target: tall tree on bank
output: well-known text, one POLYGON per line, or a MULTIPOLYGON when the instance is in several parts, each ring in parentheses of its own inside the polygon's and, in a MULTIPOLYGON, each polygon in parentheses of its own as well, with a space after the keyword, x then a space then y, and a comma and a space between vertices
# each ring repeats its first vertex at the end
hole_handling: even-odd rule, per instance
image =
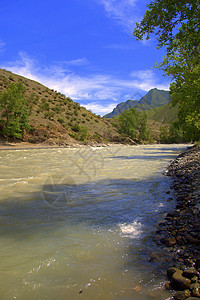
POLYGON ((24 96, 24 86, 20 82, 18 83, 12 83, 8 89, 3 92, 0 93, 0 114, 1 118, 0 122, 2 127, 2 134, 6 136, 7 137, 22 138, 23 133, 23 129, 24 130, 28 128, 28 124, 29 110, 26 100, 24 96))
POLYGON ((128 136, 133 140, 139 142, 144 141, 148 139, 147 122, 147 118, 144 112, 137 111, 135 108, 132 108, 128 110, 124 110, 116 119, 118 120, 118 129, 119 133, 124 134, 128 136))
POLYGON ((178 104, 179 112, 179 121, 176 125, 182 128, 185 138, 193 141, 200 140, 200 0, 155 0, 150 3, 146 12, 141 22, 136 24, 133 34, 140 40, 144 38, 149 39, 151 34, 157 36, 157 48, 166 47, 166 55, 162 62, 157 66, 161 69, 164 70, 166 74, 172 78, 172 82, 170 86, 170 91, 172 102, 174 105, 178 104))

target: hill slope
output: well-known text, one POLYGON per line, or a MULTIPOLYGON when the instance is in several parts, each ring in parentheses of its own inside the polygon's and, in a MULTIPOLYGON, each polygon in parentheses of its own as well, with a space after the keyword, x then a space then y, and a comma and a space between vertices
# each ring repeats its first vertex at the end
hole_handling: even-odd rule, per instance
POLYGON ((106 118, 112 118, 117 116, 121 114, 122 111, 129 109, 133 107, 140 111, 146 110, 161 106, 169 103, 170 102, 169 95, 169 91, 159 90, 155 88, 151 90, 138 101, 136 100, 128 100, 117 105, 117 107, 110 113, 104 116, 106 118))
POLYGON ((178 108, 177 106, 173 107, 169 102, 169 104, 163 105, 164 106, 154 108, 146 111, 147 118, 150 120, 154 120, 161 123, 162 124, 170 124, 175 121, 177 121, 178 115, 178 108))
POLYGON ((25 97, 28 103, 30 111, 29 122, 31 129, 30 131, 25 133, 23 137, 23 140, 35 143, 42 143, 44 142, 50 145, 58 144, 59 145, 64 145, 80 143, 84 143, 88 144, 92 143, 117 142, 121 142, 120 136, 110 120, 107 120, 88 111, 77 103, 72 101, 72 99, 56 91, 50 89, 37 82, 15 74, 5 70, 0 69, 0 92, 7 90, 11 83, 21 81, 25 88, 25 97))

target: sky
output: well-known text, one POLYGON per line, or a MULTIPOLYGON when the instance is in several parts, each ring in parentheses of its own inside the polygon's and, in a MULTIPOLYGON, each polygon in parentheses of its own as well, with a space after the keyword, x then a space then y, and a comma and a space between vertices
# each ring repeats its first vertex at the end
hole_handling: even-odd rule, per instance
POLYGON ((169 78, 164 77, 161 71, 152 68, 155 63, 161 61, 165 54, 164 49, 157 50, 155 37, 147 41, 137 41, 132 32, 136 22, 140 21, 146 10, 149 1, 143 0, 45 0, 17 0, 1 0, 0 17, 0 68, 6 69, 12 72, 37 81, 48 87, 64 94, 98 115, 102 116, 112 111, 117 104, 129 99, 138 100, 152 88, 168 90, 170 82, 169 78))

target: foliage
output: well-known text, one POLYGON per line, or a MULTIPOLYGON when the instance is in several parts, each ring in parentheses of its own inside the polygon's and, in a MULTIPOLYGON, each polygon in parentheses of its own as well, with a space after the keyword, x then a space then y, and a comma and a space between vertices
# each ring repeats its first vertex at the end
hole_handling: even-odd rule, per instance
POLYGON ((2 120, 1 121, 3 128, 2 132, 5 136, 10 137, 22 138, 23 130, 28 128, 28 124, 29 110, 28 105, 25 99, 24 94, 25 89, 21 82, 17 83, 12 83, 8 89, 3 92, 0 93, 0 108, 2 120))
POLYGON ((171 126, 165 125, 166 126, 161 126, 160 131, 161 132, 160 137, 160 142, 163 143, 178 143, 185 142, 184 135, 183 137, 183 132, 182 128, 180 128, 179 124, 176 122, 175 122, 170 125, 171 126))
POLYGON ((146 115, 142 112, 137 111, 134 107, 130 109, 122 112, 120 116, 117 117, 118 123, 118 129, 119 133, 123 133, 132 138, 130 139, 137 140, 145 140, 148 138, 147 127, 147 119, 146 115))
POLYGON ((170 0, 155 0, 150 3, 142 21, 138 24, 137 22, 134 34, 138 39, 143 39, 145 36, 148 40, 153 33, 157 36, 158 44, 158 48, 165 46, 166 48, 166 56, 158 66, 160 69, 164 70, 166 74, 172 78, 172 82, 170 88, 170 92, 173 105, 179 104, 179 111, 178 115, 179 119, 179 127, 182 127, 184 138, 193 141, 200 139, 200 2, 192 0, 170 0))
POLYGON ((85 141, 86 137, 87 139, 88 134, 88 130, 86 126, 80 126, 77 124, 73 124, 71 128, 71 129, 78 134, 72 136, 78 140, 83 141, 85 141))

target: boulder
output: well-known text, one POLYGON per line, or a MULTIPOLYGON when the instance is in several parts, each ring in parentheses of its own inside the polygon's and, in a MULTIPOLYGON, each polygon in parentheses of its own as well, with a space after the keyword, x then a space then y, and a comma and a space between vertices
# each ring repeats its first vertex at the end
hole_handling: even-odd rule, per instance
POLYGON ((179 272, 175 272, 172 276, 171 280, 173 284, 177 290, 182 290, 189 289, 191 284, 191 280, 182 276, 179 272))
POLYGON ((181 276, 183 272, 183 271, 175 267, 170 267, 169 269, 168 267, 167 273, 168 279, 169 277, 170 281, 174 273, 176 273, 176 272, 180 274, 181 276))
POLYGON ((190 298, 191 294, 189 290, 183 290, 185 291, 180 291, 176 292, 174 296, 172 297, 176 300, 183 300, 188 299, 189 296, 190 298))
POLYGON ((183 276, 190 279, 194 277, 199 275, 199 272, 197 270, 191 269, 185 269, 182 274, 182 276, 183 276))
POLYGON ((200 299, 200 284, 196 283, 194 283, 190 285, 190 289, 192 294, 192 296, 197 297, 199 297, 200 299))
POLYGON ((166 246, 169 247, 173 246, 173 245, 177 244, 177 242, 175 238, 167 238, 165 241, 166 246))

